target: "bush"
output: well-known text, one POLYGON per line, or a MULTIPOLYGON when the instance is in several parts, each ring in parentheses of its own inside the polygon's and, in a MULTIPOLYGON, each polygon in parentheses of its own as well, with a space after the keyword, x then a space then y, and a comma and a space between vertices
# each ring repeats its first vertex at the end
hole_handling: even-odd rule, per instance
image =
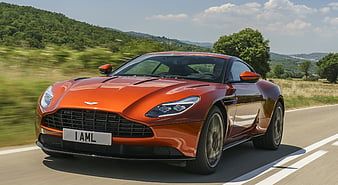
POLYGON ((303 76, 302 80, 303 79, 305 81, 317 81, 321 78, 319 76, 315 76, 310 74, 309 76, 303 76))

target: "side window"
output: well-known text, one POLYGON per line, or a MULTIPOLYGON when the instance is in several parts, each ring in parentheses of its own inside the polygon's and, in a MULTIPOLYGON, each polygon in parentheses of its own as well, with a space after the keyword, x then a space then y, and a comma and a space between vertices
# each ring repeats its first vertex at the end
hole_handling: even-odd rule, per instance
POLYGON ((245 64, 239 61, 235 61, 232 66, 231 69, 231 76, 233 81, 240 81, 240 74, 245 71, 251 71, 251 69, 245 64))
POLYGON ((153 74, 155 74, 168 73, 169 69, 169 67, 163 64, 159 64, 161 65, 157 67, 159 68, 155 69, 155 71, 153 71, 153 74))
POLYGON ((137 64, 127 71, 126 70, 125 74, 152 74, 153 71, 159 68, 158 67, 160 64, 161 66, 160 62, 152 60, 146 60, 137 64))

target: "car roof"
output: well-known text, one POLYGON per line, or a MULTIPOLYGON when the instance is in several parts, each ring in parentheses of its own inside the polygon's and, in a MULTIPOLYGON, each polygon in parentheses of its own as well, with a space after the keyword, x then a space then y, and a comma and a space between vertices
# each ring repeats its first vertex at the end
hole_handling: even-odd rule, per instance
POLYGON ((156 52, 145 54, 146 55, 183 55, 200 56, 205 56, 221 58, 228 59, 232 58, 232 56, 220 54, 213 53, 199 52, 185 52, 177 51, 174 51, 170 52, 156 52))

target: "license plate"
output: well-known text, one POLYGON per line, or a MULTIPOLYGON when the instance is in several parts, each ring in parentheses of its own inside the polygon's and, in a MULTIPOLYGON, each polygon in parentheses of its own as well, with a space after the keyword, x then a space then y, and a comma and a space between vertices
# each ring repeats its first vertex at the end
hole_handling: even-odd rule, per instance
POLYGON ((83 143, 101 145, 111 145, 112 143, 112 134, 110 133, 99 132, 91 131, 87 131, 71 129, 63 128, 63 140, 68 141, 83 143))

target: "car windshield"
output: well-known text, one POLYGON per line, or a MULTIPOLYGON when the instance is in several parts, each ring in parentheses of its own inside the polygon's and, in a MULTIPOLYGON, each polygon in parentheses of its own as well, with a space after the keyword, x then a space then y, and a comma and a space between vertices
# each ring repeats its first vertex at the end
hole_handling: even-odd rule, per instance
POLYGON ((218 83, 222 82, 225 65, 225 59, 207 56, 183 55, 143 55, 128 62, 117 69, 111 74, 114 76, 147 76, 168 78, 187 79, 214 82, 218 83))

